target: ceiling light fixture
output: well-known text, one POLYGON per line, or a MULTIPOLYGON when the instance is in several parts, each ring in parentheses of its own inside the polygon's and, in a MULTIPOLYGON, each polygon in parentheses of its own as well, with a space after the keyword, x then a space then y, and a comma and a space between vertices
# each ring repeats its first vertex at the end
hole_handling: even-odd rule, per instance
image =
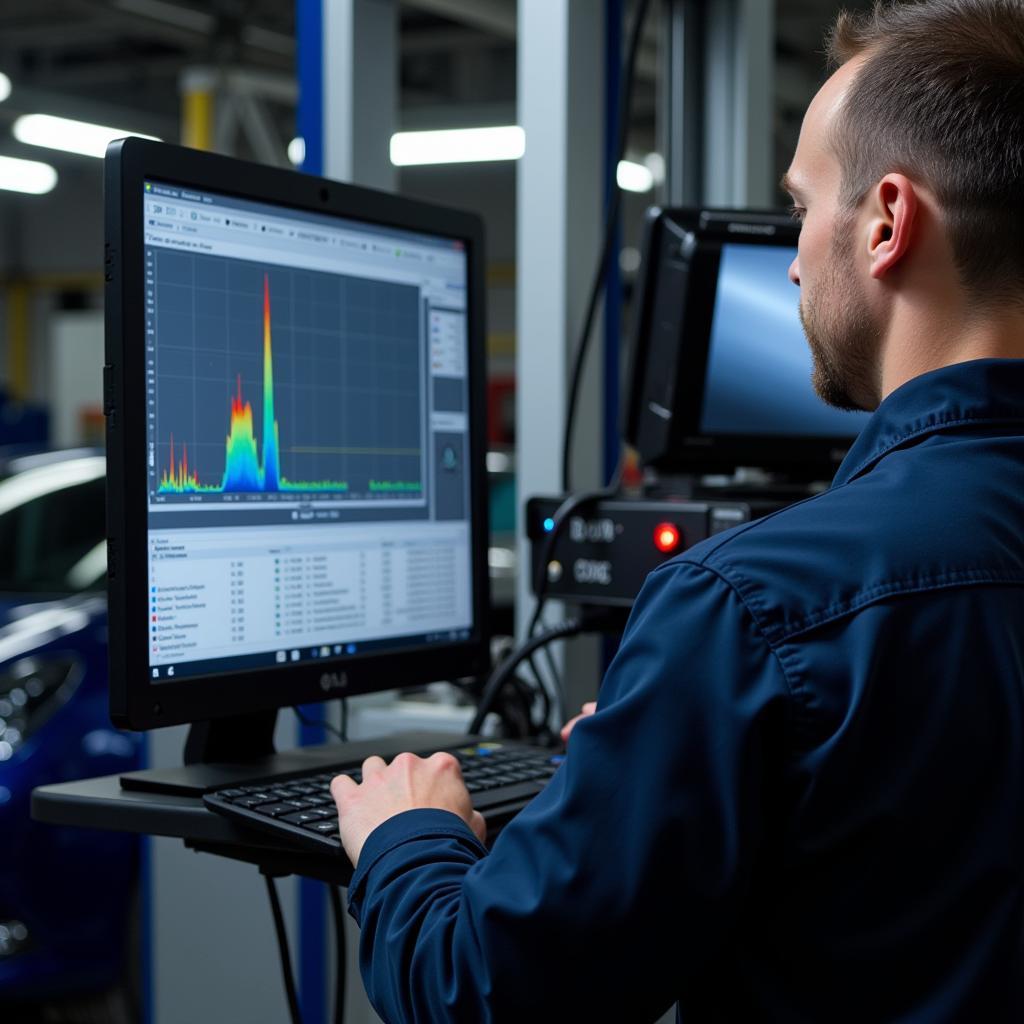
POLYGON ((38 195, 47 193, 53 189, 57 182, 57 171, 51 166, 42 162, 0 156, 0 189, 38 195))
POLYGON ((130 136, 159 141, 156 137, 126 130, 43 114, 28 114, 15 119, 11 130, 17 140, 26 144, 100 158, 104 156, 107 144, 116 139, 130 136))
POLYGON ((396 166, 410 166, 519 160, 525 152, 525 132, 520 126, 507 126, 431 131, 404 132, 393 134, 390 144, 391 163, 396 166))
POLYGON ((301 166, 305 160, 305 142, 303 137, 293 137, 287 147, 287 155, 290 162, 295 166, 301 166))
POLYGON ((0 102, 4 101, 10 96, 12 89, 12 85, 10 77, 0 71, 0 102))
POLYGON ((645 193, 654 188, 654 176, 651 170, 645 165, 622 159, 617 166, 617 184, 622 190, 638 193, 645 193))

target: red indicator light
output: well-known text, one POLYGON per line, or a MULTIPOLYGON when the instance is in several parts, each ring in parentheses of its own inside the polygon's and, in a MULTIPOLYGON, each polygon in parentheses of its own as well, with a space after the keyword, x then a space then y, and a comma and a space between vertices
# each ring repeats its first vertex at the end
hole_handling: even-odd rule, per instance
POLYGON ((670 523, 661 523, 655 528, 654 535, 654 543, 657 549, 663 553, 668 553, 673 551, 678 547, 680 540, 680 534, 678 528, 674 525, 670 523))

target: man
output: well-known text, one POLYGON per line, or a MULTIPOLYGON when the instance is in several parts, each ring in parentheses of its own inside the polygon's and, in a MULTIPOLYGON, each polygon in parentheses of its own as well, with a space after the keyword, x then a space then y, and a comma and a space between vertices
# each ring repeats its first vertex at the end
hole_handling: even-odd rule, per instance
POLYGON ((333 782, 345 847, 356 865, 349 904, 362 929, 362 970, 372 1001, 387 1021, 651 1021, 677 1001, 684 1021, 1021 1021, 1024 1015, 1024 351, 1024 0, 924 0, 838 20, 830 45, 838 69, 810 104, 786 183, 804 226, 793 267, 820 395, 835 406, 877 409, 826 493, 697 546, 650 575, 603 686, 597 711, 576 725, 560 773, 485 854, 481 826, 451 758, 369 760, 361 788, 345 777, 333 782))

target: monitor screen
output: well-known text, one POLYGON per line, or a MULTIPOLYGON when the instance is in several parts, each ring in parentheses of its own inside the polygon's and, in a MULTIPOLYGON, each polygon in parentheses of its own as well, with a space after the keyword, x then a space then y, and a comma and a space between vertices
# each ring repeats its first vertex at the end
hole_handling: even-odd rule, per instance
POLYGON ((153 684, 194 676, 451 643, 474 633, 467 311, 467 252, 459 240, 381 226, 148 178, 142 184, 146 359, 145 467, 147 524, 148 677, 153 684))
POLYGON ((851 437, 858 434, 869 414, 841 411, 826 405, 811 388, 811 354, 798 316, 799 290, 787 280, 787 271, 797 252, 796 248, 729 242, 722 244, 711 327, 699 430, 704 434, 745 436, 756 435, 798 437, 851 437))

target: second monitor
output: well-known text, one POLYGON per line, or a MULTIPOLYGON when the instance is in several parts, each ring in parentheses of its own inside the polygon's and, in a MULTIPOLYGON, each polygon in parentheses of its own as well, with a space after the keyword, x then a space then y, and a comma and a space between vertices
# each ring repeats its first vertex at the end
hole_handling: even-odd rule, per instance
POLYGON ((866 420, 867 413, 839 411, 826 405, 811 388, 811 355, 798 315, 800 292, 786 277, 796 253, 799 227, 784 214, 721 210, 655 209, 648 218, 625 438, 639 450, 642 461, 666 471, 696 474, 729 472, 739 466, 757 467, 799 478, 827 479, 866 420))

